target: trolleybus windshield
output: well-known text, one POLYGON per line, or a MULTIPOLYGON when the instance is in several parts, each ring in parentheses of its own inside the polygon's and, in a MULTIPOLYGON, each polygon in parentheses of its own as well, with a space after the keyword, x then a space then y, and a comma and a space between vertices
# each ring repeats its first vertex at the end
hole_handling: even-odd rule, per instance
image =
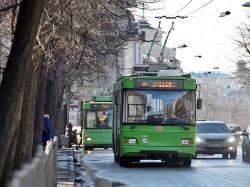
POLYGON ((161 123, 166 122, 171 120, 168 119, 173 119, 187 123, 195 123, 195 94, 196 94, 195 90, 128 90, 124 92, 124 98, 123 121, 125 123, 149 123, 147 122, 154 123, 161 123))
POLYGON ((93 109, 85 110, 86 121, 84 129, 111 129, 112 127, 112 108, 105 108, 101 109, 93 109))

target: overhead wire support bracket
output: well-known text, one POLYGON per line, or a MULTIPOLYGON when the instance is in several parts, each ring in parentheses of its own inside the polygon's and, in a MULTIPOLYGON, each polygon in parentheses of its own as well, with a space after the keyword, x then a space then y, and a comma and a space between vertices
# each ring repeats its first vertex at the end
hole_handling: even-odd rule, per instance
POLYGON ((174 22, 172 22, 172 25, 169 31, 167 36, 166 37, 165 41, 164 42, 164 46, 163 44, 162 50, 160 54, 160 56, 158 60, 158 64, 164 63, 163 62, 163 54, 167 41, 171 31, 175 29, 174 28, 173 25, 174 27, 174 22))
POLYGON ((148 63, 148 62, 150 58, 150 54, 154 44, 157 36, 158 34, 158 30, 162 28, 160 26, 161 22, 160 20, 159 23, 159 24, 154 36, 154 38, 151 44, 151 46, 148 53, 147 54, 147 55, 143 62, 144 64, 148 63))
POLYGON ((174 17, 170 17, 163 15, 165 16, 156 16, 155 18, 161 19, 164 18, 169 19, 173 19, 182 18, 180 19, 188 18, 188 16, 179 16, 179 15, 174 17))

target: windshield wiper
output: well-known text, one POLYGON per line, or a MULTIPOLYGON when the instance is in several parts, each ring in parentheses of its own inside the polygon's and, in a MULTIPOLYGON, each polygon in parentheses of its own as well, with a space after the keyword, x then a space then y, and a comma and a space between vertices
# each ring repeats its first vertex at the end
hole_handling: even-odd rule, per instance
POLYGON ((144 122, 144 123, 146 122, 142 121, 140 122, 139 122, 135 124, 134 124, 129 128, 131 129, 135 129, 135 127, 143 123, 144 122))
POLYGON ((167 123, 176 125, 181 127, 186 130, 189 130, 189 127, 188 127, 183 124, 188 124, 188 123, 182 120, 174 118, 168 118, 164 120, 164 123, 167 123))
MULTIPOLYGON (((185 124, 190 124, 182 120, 173 118, 167 118, 169 119, 165 119, 163 123, 166 123, 176 125, 181 127, 186 130, 189 130, 189 127, 185 126, 185 124)), ((131 129, 135 129, 135 127, 143 123, 145 123, 145 121, 140 121, 142 122, 139 122, 135 124, 134 124, 129 128, 131 129)))

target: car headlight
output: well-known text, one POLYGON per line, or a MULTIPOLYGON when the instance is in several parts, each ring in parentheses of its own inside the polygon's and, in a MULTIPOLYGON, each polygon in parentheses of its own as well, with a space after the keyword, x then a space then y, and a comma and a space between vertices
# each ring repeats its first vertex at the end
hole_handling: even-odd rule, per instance
POLYGON ((233 136, 229 136, 226 140, 226 142, 228 142, 232 143, 236 141, 235 137, 233 136))
POLYGON ((198 143, 205 142, 205 141, 202 137, 198 136, 196 136, 196 143, 198 143))

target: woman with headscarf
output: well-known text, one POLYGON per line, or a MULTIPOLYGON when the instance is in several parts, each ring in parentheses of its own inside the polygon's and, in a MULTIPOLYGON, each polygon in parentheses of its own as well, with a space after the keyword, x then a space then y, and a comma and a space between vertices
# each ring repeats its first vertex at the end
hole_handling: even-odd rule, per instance
POLYGON ((73 139, 73 131, 72 127, 73 129, 72 123, 68 122, 70 123, 66 124, 65 135, 65 136, 69 137, 69 142, 68 146, 71 147, 72 147, 73 139))
POLYGON ((44 121, 43 126, 42 139, 44 150, 45 150, 46 145, 47 141, 48 141, 52 138, 52 134, 50 124, 49 116, 48 114, 44 114, 44 121))

